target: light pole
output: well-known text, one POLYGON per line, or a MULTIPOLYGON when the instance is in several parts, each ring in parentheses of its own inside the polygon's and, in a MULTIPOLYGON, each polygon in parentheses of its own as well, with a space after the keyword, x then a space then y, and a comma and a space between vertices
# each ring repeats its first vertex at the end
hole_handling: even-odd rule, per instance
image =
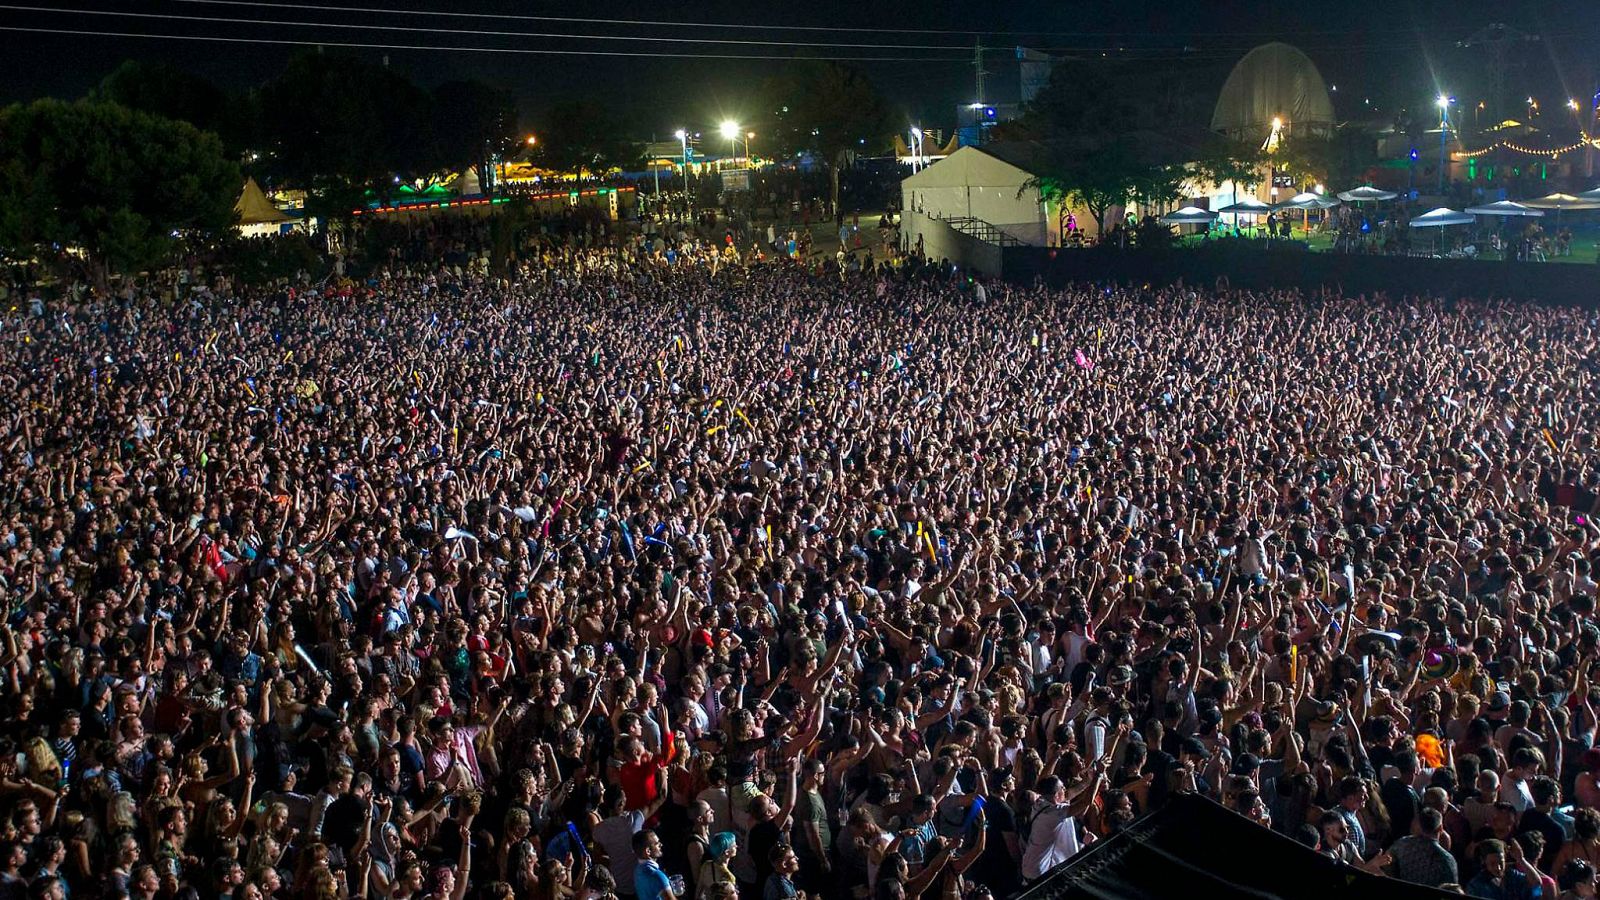
POLYGON ((690 175, 688 165, 688 147, 687 142, 688 134, 685 129, 680 129, 675 132, 675 136, 679 139, 682 149, 682 157, 684 184, 686 198, 690 194, 689 181, 690 175))
POLYGON ((1438 181, 1438 193, 1442 196, 1444 191, 1447 156, 1446 144, 1448 132, 1448 108, 1453 99, 1441 93, 1436 101, 1440 114, 1440 124, 1441 136, 1438 181))
MULTIPOLYGON (((744 128, 739 128, 739 123, 728 118, 718 129, 724 138, 728 139, 728 153, 737 155, 739 151, 739 136, 744 135, 744 128)), ((750 144, 744 144, 748 155, 750 144)))
MULTIPOLYGON (((654 157, 653 151, 650 155, 652 157, 649 161, 650 167, 654 175, 654 202, 659 205, 661 200, 660 190, 661 192, 660 183, 659 160, 654 157)), ((653 132, 651 142, 655 144, 655 136, 653 132)))
POLYGON ((913 140, 912 150, 913 152, 913 172, 919 171, 922 166, 922 150, 924 134, 920 127, 913 125, 910 130, 913 140))

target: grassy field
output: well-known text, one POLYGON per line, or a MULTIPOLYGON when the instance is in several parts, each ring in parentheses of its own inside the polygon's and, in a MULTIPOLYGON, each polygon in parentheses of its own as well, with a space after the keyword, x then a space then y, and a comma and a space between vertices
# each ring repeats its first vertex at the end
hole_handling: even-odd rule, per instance
MULTIPOLYGON (((1551 256, 1547 262, 1595 265, 1600 249, 1600 227, 1574 231, 1570 255, 1561 257, 1551 256)), ((1334 240, 1332 235, 1313 230, 1309 235, 1297 227, 1293 232, 1293 240, 1306 242, 1314 252, 1332 252, 1334 240)), ((1413 237, 1414 246, 1424 248, 1431 247, 1435 238, 1430 229, 1418 229, 1419 234, 1413 237)), ((1202 242, 1200 235, 1187 235, 1182 238, 1183 244, 1192 246, 1202 242)), ((1492 253, 1486 258, 1495 258, 1492 253)))

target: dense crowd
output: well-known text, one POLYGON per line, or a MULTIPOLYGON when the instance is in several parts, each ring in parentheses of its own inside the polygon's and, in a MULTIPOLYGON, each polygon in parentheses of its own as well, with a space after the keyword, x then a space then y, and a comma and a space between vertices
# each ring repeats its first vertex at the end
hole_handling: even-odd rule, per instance
POLYGON ((0 366, 0 578, 7 614, 0 631, 0 897, 631 898, 1004 898, 1181 792, 1198 792, 1350 865, 1485 897, 1592 896, 1600 839, 1600 764, 1591 676, 1595 661, 1597 323, 1592 313, 1527 306, 1234 290, 976 285, 930 269, 919 275, 724 264, 716 253, 634 247, 530 253, 506 278, 401 252, 360 280, 240 291, 202 277, 169 300, 131 288, 6 312, 0 366))

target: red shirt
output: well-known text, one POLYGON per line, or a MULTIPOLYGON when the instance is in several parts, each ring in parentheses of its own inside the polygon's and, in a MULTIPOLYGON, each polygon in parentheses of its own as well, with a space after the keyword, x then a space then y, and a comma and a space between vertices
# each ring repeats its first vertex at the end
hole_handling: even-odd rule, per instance
POLYGON ((660 757, 647 753, 637 762, 625 762, 618 769, 618 781, 624 793, 627 810, 639 810, 649 807, 660 795, 660 788, 656 773, 670 765, 675 758, 677 750, 676 743, 668 734, 662 737, 666 745, 665 755, 660 757))

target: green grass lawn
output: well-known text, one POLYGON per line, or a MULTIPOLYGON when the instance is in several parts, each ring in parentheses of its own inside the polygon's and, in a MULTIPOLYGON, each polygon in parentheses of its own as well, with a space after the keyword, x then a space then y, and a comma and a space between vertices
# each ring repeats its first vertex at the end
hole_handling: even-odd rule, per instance
MULTIPOLYGON (((1597 253, 1600 249, 1600 233, 1585 232, 1574 235, 1571 245, 1571 254, 1563 257, 1550 257, 1547 262, 1572 263, 1596 265, 1597 253)), ((1332 252, 1334 242, 1333 235, 1314 230, 1309 234, 1297 228, 1293 232, 1293 240, 1306 242, 1314 252, 1332 252)), ((1202 241, 1200 235, 1185 235, 1180 240, 1181 245, 1198 246, 1202 241)), ((1422 247, 1431 246, 1432 234, 1422 234, 1413 239, 1416 245, 1422 247)))

